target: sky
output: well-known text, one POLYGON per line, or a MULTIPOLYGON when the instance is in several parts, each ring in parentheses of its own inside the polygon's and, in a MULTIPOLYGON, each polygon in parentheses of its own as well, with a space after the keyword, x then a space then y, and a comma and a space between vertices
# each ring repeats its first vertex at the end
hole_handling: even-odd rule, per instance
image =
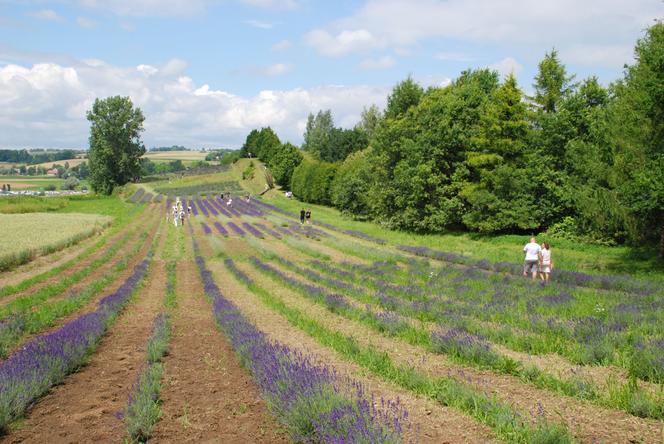
POLYGON ((193 148, 232 148, 241 146, 249 130, 270 125, 284 141, 300 144, 308 113, 331 108, 337 126, 351 127, 359 120, 363 107, 375 104, 382 108, 393 85, 409 76, 425 86, 446 85, 465 69, 489 67, 504 75, 514 72, 524 92, 530 92, 539 60, 554 47, 576 80, 595 75, 606 85, 622 76, 625 64, 633 63, 633 47, 649 25, 664 17, 664 3, 660 0, 360 0, 0 0, 0 148, 88 148, 89 126, 85 116, 95 99, 116 95, 130 96, 146 117, 143 141, 147 147, 181 145, 193 148))

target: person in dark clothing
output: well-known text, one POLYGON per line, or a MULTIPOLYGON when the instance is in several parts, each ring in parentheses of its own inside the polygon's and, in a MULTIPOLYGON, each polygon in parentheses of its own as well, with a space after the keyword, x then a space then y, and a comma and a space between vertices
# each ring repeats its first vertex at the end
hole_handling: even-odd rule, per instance
POLYGON ((311 210, 309 209, 307 209, 305 213, 306 223, 309 224, 311 223, 311 210))
POLYGON ((302 208, 300 212, 300 223, 304 225, 305 219, 306 214, 304 209, 302 208))

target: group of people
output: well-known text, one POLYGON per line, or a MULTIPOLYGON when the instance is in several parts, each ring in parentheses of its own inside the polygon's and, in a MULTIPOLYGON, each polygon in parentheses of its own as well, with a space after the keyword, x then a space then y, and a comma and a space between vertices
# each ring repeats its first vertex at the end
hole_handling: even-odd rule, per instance
POLYGON ((300 212, 300 223, 303 224, 305 223, 310 224, 311 222, 311 210, 302 208, 300 212))
POLYGON ((11 184, 2 184, 2 192, 11 192, 11 184))
MULTIPOLYGON (((192 210, 191 206, 186 206, 187 213, 185 213, 185 209, 184 205, 178 197, 171 210, 173 218, 173 222, 176 227, 184 225, 184 222, 186 214, 191 214, 192 210)), ((167 222, 170 218, 167 212, 167 222)))
POLYGON ((537 278, 538 274, 541 279, 546 282, 550 281, 550 276, 554 266, 552 261, 551 250, 549 243, 545 242, 540 246, 537 242, 535 237, 532 237, 529 243, 524 246, 525 258, 523 274, 526 278, 530 272, 534 281, 537 278))

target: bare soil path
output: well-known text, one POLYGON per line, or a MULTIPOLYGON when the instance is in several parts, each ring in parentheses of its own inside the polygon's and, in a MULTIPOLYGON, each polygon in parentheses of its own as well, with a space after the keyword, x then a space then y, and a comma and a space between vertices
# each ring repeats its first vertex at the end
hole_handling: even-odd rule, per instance
POLYGON ((411 365, 416 362, 419 370, 434 377, 444 377, 450 375, 463 375, 464 379, 469 378, 477 384, 478 388, 495 395, 504 402, 513 404, 524 413, 536 412, 540 403, 544 407, 546 416, 555 421, 563 421, 581 442, 604 442, 619 443, 642 442, 662 442, 662 422, 639 418, 620 411, 606 409, 525 384, 513 377, 475 369, 453 363, 444 356, 429 352, 420 347, 412 346, 396 339, 386 337, 379 334, 361 324, 330 312, 324 308, 283 287, 270 277, 257 272, 254 268, 242 263, 241 268, 249 273, 261 287, 265 288, 281 299, 288 305, 297 308, 308 316, 316 319, 328 328, 354 337, 361 345, 374 347, 389 354, 396 363, 403 365, 411 365))
POLYGON ((47 443, 121 442, 126 432, 118 413, 124 409, 131 390, 145 361, 146 344, 151 332, 154 319, 161 309, 166 286, 166 277, 163 262, 156 260, 151 265, 148 279, 137 295, 137 300, 131 303, 115 322, 86 367, 67 378, 65 382, 39 401, 21 424, 20 429, 9 435, 0 442, 11 443, 47 443))
MULTIPOLYGON (((353 379, 361 382, 366 388, 368 393, 374 394, 377 399, 394 399, 398 397, 409 413, 409 418, 412 425, 410 435, 412 442, 437 444, 446 443, 488 443, 496 441, 494 433, 487 427, 475 421, 471 418, 453 409, 445 407, 431 400, 421 397, 367 374, 364 369, 346 360, 335 352, 321 345, 308 335, 292 327, 283 317, 266 307, 250 292, 233 277, 223 264, 212 262, 207 265, 215 276, 222 293, 234 302, 248 319, 271 338, 314 358, 315 362, 332 367, 342 376, 349 376, 353 379)), ((251 269, 243 268, 250 274, 255 277, 251 269)))
MULTIPOLYGON (((172 317, 173 335, 169 354, 165 360, 165 370, 162 394, 162 418, 156 427, 152 440, 159 442, 260 443, 282 443, 289 442, 286 434, 271 415, 257 388, 246 370, 242 368, 231 346, 219 330, 213 317, 211 305, 205 298, 198 270, 190 255, 177 263, 177 307, 172 317)), ((185 240, 190 245, 190 236, 185 240)))

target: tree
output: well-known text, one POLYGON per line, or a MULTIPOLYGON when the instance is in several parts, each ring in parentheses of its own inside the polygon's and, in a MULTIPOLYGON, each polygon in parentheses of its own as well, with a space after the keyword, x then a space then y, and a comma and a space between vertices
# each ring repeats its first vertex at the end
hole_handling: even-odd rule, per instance
POLYGON ((410 108, 418 105, 424 94, 424 89, 409 76, 407 79, 397 84, 393 89, 387 100, 387 106, 385 110, 385 117, 388 118, 394 119, 399 117, 406 113, 410 108))
POLYGON ((312 113, 309 114, 304 135, 304 141, 302 147, 303 150, 310 153, 316 158, 320 158, 321 152, 326 152, 330 151, 329 145, 331 140, 334 129, 334 123, 331 111, 329 109, 325 111, 321 110, 314 116, 312 113))
POLYGON ((468 228, 484 232, 497 232, 511 230, 535 229, 540 225, 536 192, 538 178, 530 176, 526 161, 527 140, 530 126, 527 120, 527 109, 515 77, 511 74, 500 87, 494 91, 484 108, 479 135, 474 142, 475 150, 467 153, 468 158, 467 162, 471 177, 460 194, 469 202, 470 208, 463 217, 463 222, 468 228))
POLYGON ((253 157, 257 157, 256 153, 257 149, 256 147, 259 135, 259 131, 253 128, 247 136, 245 142, 241 148, 240 153, 241 157, 247 157, 251 156, 253 157))
POLYGON ((382 119, 382 115, 380 110, 376 105, 372 105, 368 108, 364 108, 361 114, 361 119, 356 127, 363 131, 366 135, 369 141, 372 137, 376 128, 382 119))
POLYGON ((295 169, 302 161, 303 157, 298 148, 290 143, 285 143, 275 153, 271 160, 270 166, 276 183, 281 186, 288 189, 290 186, 292 176, 295 169))
POLYGON ((573 77, 567 75, 565 66, 559 60, 557 51, 555 48, 546 53, 544 58, 538 65, 539 70, 535 78, 535 82, 533 86, 535 90, 535 102, 540 105, 543 111, 549 113, 555 112, 560 102, 563 98, 570 90, 573 77))
POLYGON ((370 156, 368 149, 350 154, 338 168, 335 175, 332 185, 331 193, 333 205, 346 214, 356 219, 366 219, 370 216, 371 207, 369 199, 369 191, 371 187, 372 173, 371 169, 370 156))
POLYGON ((614 164, 612 170, 619 199, 629 212, 626 224, 633 242, 660 240, 660 255, 664 258, 664 68, 664 23, 659 22, 647 30, 646 35, 638 41, 635 50, 635 64, 626 68, 624 79, 615 85, 615 93, 616 99, 610 110, 609 125, 614 143, 614 164))
POLYGON ((96 99, 91 110, 87 112, 87 118, 91 124, 89 141, 90 145, 89 154, 90 182, 93 188, 97 193, 110 194, 116 186, 121 186, 140 175, 140 158, 146 151, 139 134, 144 130, 143 124, 145 119, 141 110, 134 107, 129 97, 114 96, 104 99, 96 99))
POLYGON ((328 205, 331 204, 331 185, 335 175, 337 165, 325 162, 314 160, 304 160, 294 170, 292 178, 292 191, 295 196, 306 202, 328 205))
POLYGON ((258 157, 269 165, 271 157, 274 153, 281 146, 281 142, 275 132, 269 127, 267 127, 260 130, 255 140, 255 157, 258 157))

